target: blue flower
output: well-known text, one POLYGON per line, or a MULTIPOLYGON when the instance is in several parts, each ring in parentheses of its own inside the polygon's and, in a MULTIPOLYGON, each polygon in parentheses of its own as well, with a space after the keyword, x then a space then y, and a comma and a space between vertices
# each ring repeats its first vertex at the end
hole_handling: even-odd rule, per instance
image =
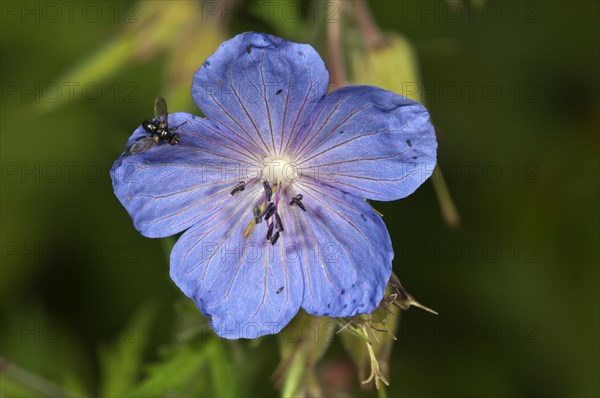
MULTIPOLYGON (((209 319, 217 335, 227 338, 251 338, 279 332, 302 307, 308 313, 321 316, 344 317, 371 312, 378 306, 391 273, 393 247, 384 222, 365 200, 391 201, 410 195, 429 177, 436 162, 436 138, 425 107, 389 91, 369 86, 343 87, 327 95, 329 78, 323 62, 312 46, 290 42, 266 34, 245 33, 225 42, 204 62, 194 76, 191 95, 207 119, 184 113, 169 114, 169 126, 179 125, 180 142, 175 146, 163 141, 138 154, 124 153, 110 170, 115 193, 144 237, 160 238, 183 232, 170 256, 170 277, 209 319)), ((149 134, 139 127, 129 139, 128 147, 149 134)))

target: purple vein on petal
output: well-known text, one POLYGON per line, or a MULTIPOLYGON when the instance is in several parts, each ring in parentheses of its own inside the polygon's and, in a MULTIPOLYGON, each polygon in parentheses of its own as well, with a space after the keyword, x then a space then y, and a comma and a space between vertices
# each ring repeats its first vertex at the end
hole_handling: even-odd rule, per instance
POLYGON ((260 131, 241 100, 237 91, 233 84, 233 80, 231 76, 231 65, 227 71, 229 78, 229 84, 238 102, 249 120, 256 131, 260 139, 264 146, 264 150, 271 156, 274 154, 271 152, 269 147, 264 140, 260 131))
MULTIPOLYGON (((366 133, 361 134, 344 141, 335 144, 307 158, 303 159, 299 161, 299 165, 300 165, 322 155, 327 152, 342 146, 350 142, 364 138, 370 136, 376 135, 381 133, 385 130, 379 130, 374 132, 366 133)), ((409 148, 399 153, 402 154, 412 149, 409 148)))
MULTIPOLYGON (((204 196, 200 199, 190 204, 184 208, 179 209, 175 212, 158 219, 151 222, 146 222, 142 224, 150 224, 159 222, 169 217, 173 217, 190 209, 193 207, 209 202, 214 197, 222 196, 222 199, 216 203, 212 202, 213 207, 218 208, 217 204, 224 202, 228 199, 227 195, 230 190, 230 187, 225 187, 225 188, 210 195, 204 196)), ((195 220, 204 215, 202 212, 199 212, 190 218, 179 222, 181 224, 186 224, 195 220)))
MULTIPOLYGON (((299 256, 299 266, 305 266, 307 271, 307 276, 310 281, 311 277, 310 265, 309 256, 309 250, 307 244, 308 239, 305 235, 297 216, 294 211, 288 211, 289 219, 285 222, 291 226, 291 233, 293 230, 292 236, 296 237, 299 240, 291 243, 299 246, 304 253, 304 258, 301 253, 299 256)), ((313 295, 312 284, 305 280, 304 283, 305 289, 308 288, 311 296, 313 295)))
MULTIPOLYGON (((312 77, 312 69, 308 66, 312 66, 312 62, 307 66, 305 66, 309 75, 310 86, 305 95, 301 106, 289 130, 289 135, 286 144, 284 152, 287 152, 290 148, 290 141, 293 142, 292 138, 296 139, 298 135, 302 130, 302 124, 298 130, 296 130, 297 124, 308 102, 308 100, 311 95, 312 91, 315 86, 315 83, 312 77)), ((311 115, 304 115, 304 119, 308 119, 311 115)), ((291 91, 291 84, 288 93, 288 98, 291 91)), ((282 143, 283 145, 283 138, 282 143)))
MULTIPOLYGON (((234 140, 229 136, 223 133, 217 128, 206 126, 209 130, 225 139, 231 141, 236 147, 228 146, 221 142, 218 142, 203 136, 203 140, 207 140, 215 144, 244 156, 253 162, 256 161, 260 161, 256 154, 250 151, 244 149, 247 148, 234 140), (236 148, 241 148, 246 151, 241 151, 236 148)), ((243 140, 247 143, 249 142, 243 140)))
MULTIPOLYGON (((375 253, 371 244, 371 239, 364 234, 354 223, 347 219, 347 218, 325 202, 320 199, 320 197, 324 196, 331 200, 352 211, 359 215, 362 214, 356 210, 356 208, 333 197, 325 193, 325 190, 321 189, 318 193, 311 188, 305 186, 306 189, 304 191, 308 196, 312 197, 315 202, 320 203, 321 206, 328 209, 333 213, 337 214, 339 218, 343 220, 361 235, 368 244, 369 245, 369 249, 372 255, 375 256, 375 253)), ((336 234, 334 234, 326 223, 322 223, 323 226, 328 229, 332 236, 337 239, 336 234)), ((340 243, 341 246, 345 246, 340 243)))
MULTIPOLYGON (((234 140, 228 135, 221 132, 217 125, 214 127, 212 127, 210 121, 206 119, 199 118, 200 120, 199 124, 212 131, 229 140, 234 143, 239 147, 244 147, 234 140)), ((230 135, 238 138, 250 146, 254 146, 254 150, 259 150, 259 146, 256 142, 252 141, 252 137, 248 136, 252 142, 248 141, 243 137, 239 135, 236 131, 222 121, 219 121, 218 124, 224 127, 230 132, 230 135)), ((217 100, 212 93, 208 93, 215 103, 229 118, 243 130, 243 128, 233 116, 223 108, 223 107, 217 100)), ((192 124, 194 130, 199 136, 203 136, 197 126, 192 124)), ((247 131, 245 135, 248 135, 247 131)))
POLYGON ((301 131, 305 133, 302 137, 302 141, 296 145, 296 139, 300 138, 300 133, 297 134, 295 141, 291 144, 294 145, 294 153, 297 159, 298 157, 298 153, 303 145, 307 138, 311 139, 319 133, 327 123, 333 115, 337 109, 349 96, 346 96, 339 101, 334 107, 316 132, 313 132, 313 128, 316 122, 318 121, 322 111, 326 108, 323 106, 321 107, 310 125, 310 128, 307 124, 301 131))
MULTIPOLYGON (((198 122, 205 128, 232 142, 236 146, 234 147, 226 145, 222 142, 218 142, 212 139, 208 136, 202 134, 198 126, 192 124, 192 126, 197 135, 202 137, 202 140, 209 140, 222 147, 238 153, 247 157, 251 159, 256 159, 256 156, 251 151, 247 151, 244 153, 238 150, 237 148, 245 148, 238 142, 234 140, 228 135, 223 133, 215 126, 213 127, 209 122, 203 122, 207 119, 201 119, 201 122, 198 122)), ((239 135, 233 134, 241 139, 245 142, 249 144, 249 142, 245 140, 241 137, 239 135)))
MULTIPOLYGON (((312 148, 318 147, 319 145, 327 140, 339 127, 343 125, 356 114, 367 108, 371 107, 371 105, 366 105, 364 107, 354 111, 347 115, 344 120, 338 123, 335 127, 331 129, 329 134, 321 138, 317 143, 312 146, 312 148)), ((306 152, 310 151, 309 145, 316 138, 319 133, 326 125, 329 121, 331 116, 337 108, 337 106, 341 105, 341 100, 326 121, 304 146, 297 151, 298 158, 301 158, 306 152)))
MULTIPOLYGON (((315 251, 321 259, 321 263, 326 274, 328 280, 330 284, 339 294, 340 292, 336 285, 332 279, 327 266, 327 261, 323 257, 316 237, 305 218, 306 216, 304 213, 299 215, 299 212, 294 212, 294 216, 297 217, 298 224, 302 230, 307 232, 311 236, 311 240, 314 245, 315 251)), ((311 261, 306 261, 306 267, 310 268, 311 261)))
MULTIPOLYGON (((284 57, 283 59, 288 71, 288 81, 287 86, 285 103, 282 118, 280 137, 280 142, 278 155, 282 152, 286 129, 286 119, 288 111, 289 100, 292 89, 292 71, 288 61, 284 57)), ((298 113, 300 114, 302 110, 298 113)), ((291 130, 290 133, 291 136, 291 130)))
MULTIPOLYGON (((249 208, 249 201, 242 201, 232 212, 225 211, 234 206, 230 205, 229 207, 224 208, 222 212, 218 212, 214 214, 201 225, 205 225, 212 221, 212 219, 224 213, 228 215, 227 216, 214 225, 209 231, 198 234, 203 236, 195 242, 192 246, 188 248, 184 257, 184 261, 182 261, 182 266, 185 261, 187 261, 187 257, 191 251, 193 249, 207 236, 221 226, 231 219, 245 208, 249 208)), ((234 226, 230 231, 226 237, 221 242, 213 254, 207 260, 203 261, 190 269, 187 274, 191 273, 194 270, 200 265, 205 262, 210 261, 216 252, 227 240, 229 236, 233 233, 235 229, 244 219, 243 217, 239 217, 237 221, 233 224, 234 226)), ((199 226, 200 224, 196 225, 199 226)))
MULTIPOLYGON (((248 132, 225 108, 218 102, 212 93, 208 94, 210 95, 214 102, 218 105, 222 112, 226 115, 246 134, 256 148, 261 148, 261 147, 248 132)), ((224 121, 219 121, 220 125, 221 124, 229 130, 232 134, 236 134, 234 129, 224 123, 222 122, 224 121)))
MULTIPOLYGON (((288 138, 284 153, 291 149, 293 145, 299 137, 303 129, 303 125, 300 125, 300 128, 296 129, 297 124, 307 103, 310 96, 315 83, 312 77, 312 72, 310 68, 308 69, 310 82, 311 82, 310 87, 305 96, 300 110, 297 115, 290 129, 290 133, 288 138)), ((308 123, 308 120, 304 121, 308 123)))
POLYGON ((264 69, 263 71, 264 63, 264 58, 266 54, 266 51, 263 51, 261 61, 259 65, 260 75, 261 73, 261 79, 263 87, 263 92, 262 94, 266 109, 267 113, 267 116, 269 124, 270 136, 271 136, 272 148, 275 153, 276 148, 273 130, 271 114, 267 98, 266 88, 267 89, 266 83, 264 77, 264 69))

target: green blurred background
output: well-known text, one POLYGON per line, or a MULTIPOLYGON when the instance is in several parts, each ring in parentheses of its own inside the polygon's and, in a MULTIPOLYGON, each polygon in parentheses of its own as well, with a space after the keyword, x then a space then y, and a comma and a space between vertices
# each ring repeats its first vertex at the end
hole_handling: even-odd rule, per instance
MULTIPOLYGON (((172 242, 142 238, 113 194, 108 171, 135 127, 151 114, 154 96, 166 96, 171 110, 198 113, 189 93, 193 73, 224 39, 250 29, 310 43, 327 59, 326 25, 341 17, 333 2, 302 2, 298 8, 285 1, 221 2, 1 2, 1 305, 1 396, 77 396, 164 395, 279 395, 272 374, 278 362, 277 338, 271 335, 256 342, 221 341, 196 330, 205 322, 168 277, 168 250, 172 242)), ((444 222, 433 186, 429 182, 404 201, 374 204, 383 213, 395 247, 394 271, 410 293, 439 312, 438 317, 416 309, 403 313, 390 363, 389 396, 422 397, 593 397, 599 395, 599 131, 600 9, 598 1, 398 1, 369 1, 372 16, 383 31, 401 34, 414 50, 421 78, 419 87, 438 130, 440 165, 462 221, 454 228, 444 222)), ((374 390, 362 390, 349 358, 337 338, 315 370, 326 394, 377 396, 374 390)), ((350 21, 340 26, 349 47, 361 34, 350 21)))

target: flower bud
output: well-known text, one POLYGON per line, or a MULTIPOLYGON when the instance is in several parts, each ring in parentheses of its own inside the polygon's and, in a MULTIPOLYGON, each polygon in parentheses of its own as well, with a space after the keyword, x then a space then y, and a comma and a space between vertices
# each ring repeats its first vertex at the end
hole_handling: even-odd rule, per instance
POLYGON ((361 84, 378 86, 402 95, 418 102, 422 102, 422 92, 418 66, 415 54, 409 42, 402 36, 395 34, 388 34, 380 45, 359 51, 355 51, 352 56, 352 78, 353 84, 361 84))

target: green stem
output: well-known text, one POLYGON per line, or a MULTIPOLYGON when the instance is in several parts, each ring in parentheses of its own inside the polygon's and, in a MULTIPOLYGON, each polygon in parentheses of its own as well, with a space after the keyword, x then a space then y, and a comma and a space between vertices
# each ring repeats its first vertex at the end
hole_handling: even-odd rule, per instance
POLYGON ((331 21, 327 23, 327 44, 329 56, 328 58, 329 62, 328 68, 331 73, 331 83, 334 89, 337 89, 346 85, 347 79, 343 51, 343 44, 341 38, 342 14, 342 0, 334 0, 331 2, 333 5, 335 10, 337 10, 339 17, 337 21, 331 21))
POLYGON ((2 375, 45 396, 52 397, 66 397, 73 396, 76 395, 64 389, 63 387, 36 374, 7 361, 3 359, 0 359, 0 367, 2 370, 2 375))
POLYGON ((374 20, 370 12, 365 0, 358 0, 353 3, 354 14, 360 30, 370 47, 376 47, 384 42, 384 38, 374 20))
POLYGON ((305 378, 306 360, 306 351, 300 349, 296 351, 292 360, 287 370, 283 387, 281 391, 281 396, 285 398, 291 397, 304 396, 299 394, 301 390, 300 387, 305 378))
POLYGON ((381 398, 387 398, 387 392, 386 387, 382 386, 377 390, 378 392, 378 397, 381 398))
POLYGON ((447 225, 451 227, 457 227, 460 225, 461 221, 460 215, 455 205, 441 171, 439 165, 436 165, 431 178, 435 192, 437 196, 442 216, 447 225))

